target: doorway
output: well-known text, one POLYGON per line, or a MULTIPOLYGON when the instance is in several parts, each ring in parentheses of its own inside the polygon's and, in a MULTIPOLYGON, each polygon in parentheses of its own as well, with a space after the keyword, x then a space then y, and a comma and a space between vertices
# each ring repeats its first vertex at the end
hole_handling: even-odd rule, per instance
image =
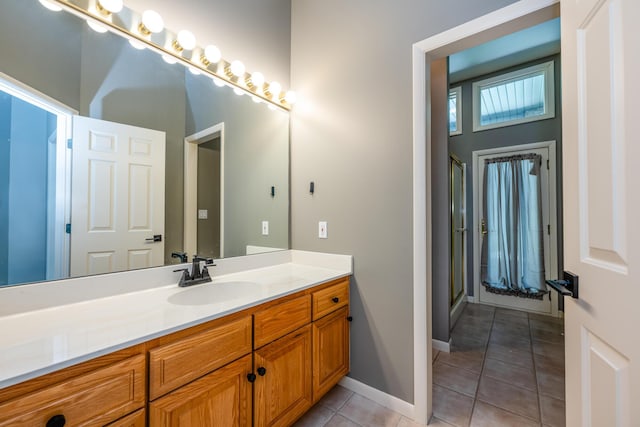
POLYGON ((69 275, 69 236, 65 231, 65 225, 70 220, 70 162, 66 139, 70 138, 72 117, 77 112, 42 93, 0 72, 0 140, 5 141, 0 146, 0 198, 7 202, 0 204, 0 275, 0 286, 63 278, 69 275), (28 264, 22 261, 29 258, 28 264))
POLYGON ((466 223, 465 196, 465 165, 459 159, 452 155, 450 157, 450 180, 451 202, 451 258, 450 262, 451 268, 450 289, 451 293, 450 298, 450 324, 454 325, 459 317, 466 302, 466 287, 467 279, 465 266, 466 262, 465 236, 467 232, 466 223))
POLYGON ((432 223, 431 196, 433 185, 431 178, 431 162, 424 161, 431 158, 432 137, 430 132, 432 128, 431 115, 431 90, 426 83, 430 81, 430 68, 433 61, 443 58, 455 52, 497 37, 555 18, 559 16, 559 5, 557 0, 523 0, 452 29, 436 35, 413 45, 413 116, 414 120, 413 145, 413 227, 414 233, 413 252, 414 374, 414 419, 421 423, 426 423, 432 415, 432 375, 431 364, 424 361, 432 359, 432 323, 430 318, 433 286, 431 278, 433 273, 432 256, 432 235, 430 228, 432 223))

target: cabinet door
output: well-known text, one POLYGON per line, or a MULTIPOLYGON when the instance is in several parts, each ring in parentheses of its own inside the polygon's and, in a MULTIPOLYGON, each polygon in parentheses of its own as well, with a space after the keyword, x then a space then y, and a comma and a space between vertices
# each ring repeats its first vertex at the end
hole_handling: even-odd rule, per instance
POLYGON ((349 335, 348 306, 334 312, 313 323, 313 392, 314 402, 318 400, 344 376, 349 372, 349 335))
POLYGON ((176 390, 149 404, 149 426, 176 427, 196 426, 201 427, 251 427, 252 388, 247 376, 252 370, 251 355, 248 355, 176 390))
POLYGON ((269 426, 289 426, 312 406, 311 363, 311 325, 308 325, 255 351, 255 363, 257 378, 254 384, 255 388, 255 399, 254 414, 256 427, 269 426))

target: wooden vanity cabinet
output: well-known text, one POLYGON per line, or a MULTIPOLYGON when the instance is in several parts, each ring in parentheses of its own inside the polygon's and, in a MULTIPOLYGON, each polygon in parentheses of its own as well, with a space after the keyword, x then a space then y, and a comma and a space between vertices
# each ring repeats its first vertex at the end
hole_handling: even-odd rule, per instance
POLYGON ((314 313, 313 311, 313 355, 312 359, 313 371, 313 404, 317 401, 332 388, 348 373, 350 368, 349 345, 350 341, 349 334, 349 278, 336 280, 332 285, 312 293, 314 313))

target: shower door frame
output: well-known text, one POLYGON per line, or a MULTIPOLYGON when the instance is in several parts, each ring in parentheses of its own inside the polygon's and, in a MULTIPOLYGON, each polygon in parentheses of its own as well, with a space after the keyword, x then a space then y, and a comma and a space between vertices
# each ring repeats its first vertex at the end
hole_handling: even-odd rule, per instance
MULTIPOLYGON (((548 174, 549 232, 544 234, 549 238, 548 264, 549 266, 545 274, 546 279, 558 277, 558 247, 557 182, 556 153, 556 141, 554 140, 512 146, 473 151, 473 249, 473 261, 474 269, 473 273, 474 287, 474 293, 473 302, 480 303, 481 287, 480 281, 481 227, 482 213, 480 209, 481 204, 480 195, 481 183, 480 158, 488 156, 495 157, 499 156, 520 154, 537 149, 547 149, 549 165, 548 174)), ((528 311, 543 314, 549 314, 555 317, 559 316, 557 296, 557 292, 551 292, 550 310, 544 312, 517 305, 508 302, 516 302, 515 297, 502 295, 505 303, 481 301, 485 304, 528 311)), ((548 298, 546 294, 543 298, 546 302, 548 298)), ((542 224, 546 228, 548 224, 542 224)))

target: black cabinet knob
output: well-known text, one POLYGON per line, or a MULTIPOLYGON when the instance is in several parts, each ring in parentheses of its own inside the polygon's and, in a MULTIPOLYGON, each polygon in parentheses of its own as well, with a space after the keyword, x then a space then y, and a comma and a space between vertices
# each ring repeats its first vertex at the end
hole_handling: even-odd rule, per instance
POLYGON ((64 415, 55 415, 49 419, 46 424, 46 427, 62 427, 66 424, 66 419, 64 415))
POLYGON ((348 316, 347 319, 350 323, 351 322, 353 321, 353 317, 352 316, 348 316))
POLYGON ((266 368, 262 367, 259 367, 257 370, 257 371, 260 376, 264 376, 266 373, 266 368))
POLYGON ((338 303, 339 302, 339 298, 337 297, 333 297, 332 300, 334 303, 338 303))
POLYGON ((249 373, 248 375, 247 373, 247 378, 250 383, 251 383, 255 382, 256 378, 257 378, 255 374, 253 373, 249 373))

